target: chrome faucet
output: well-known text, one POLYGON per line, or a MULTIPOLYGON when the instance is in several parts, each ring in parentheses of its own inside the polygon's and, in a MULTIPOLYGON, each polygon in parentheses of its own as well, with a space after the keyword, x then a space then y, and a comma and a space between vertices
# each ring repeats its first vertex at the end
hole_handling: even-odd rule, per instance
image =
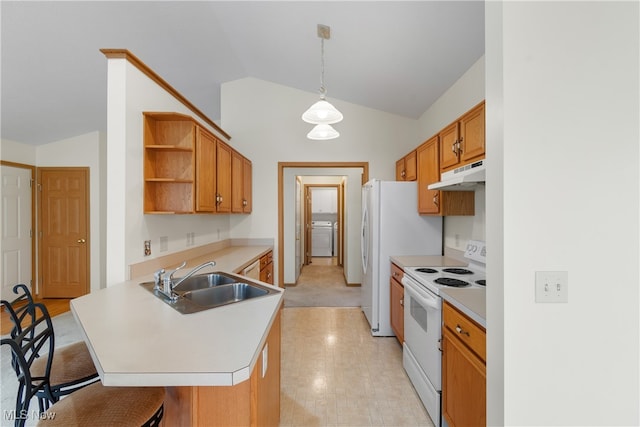
POLYGON ((179 270, 186 266, 186 260, 181 265, 174 269, 169 274, 165 276, 165 269, 160 269, 154 273, 154 289, 170 299, 171 302, 176 302, 179 296, 173 289, 200 270, 208 266, 214 267, 216 265, 215 261, 210 261, 197 266, 183 277, 179 279, 174 283, 173 275, 179 270))
MULTIPOLYGON (((189 278, 195 274, 195 273, 204 268, 210 266, 210 267, 214 267, 216 265, 215 261, 209 261, 195 267, 188 273, 183 277, 179 279, 176 283, 171 285, 171 290, 179 285, 185 280, 189 278)), ((173 279, 170 275, 170 279, 171 283, 173 283, 173 279)), ((172 274, 175 273, 176 269, 172 274)))

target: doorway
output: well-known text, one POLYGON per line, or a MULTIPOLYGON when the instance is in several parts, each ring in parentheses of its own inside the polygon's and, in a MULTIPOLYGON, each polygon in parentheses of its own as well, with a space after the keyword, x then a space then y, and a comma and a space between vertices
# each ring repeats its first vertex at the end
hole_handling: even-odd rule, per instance
POLYGON ((38 169, 39 205, 39 278, 41 298, 74 298, 89 293, 89 264, 90 260, 89 249, 89 167, 48 167, 38 169))
POLYGON ((2 189, 2 246, 1 255, 2 287, 0 291, 0 298, 7 300, 13 300, 15 296, 12 289, 15 284, 21 283, 30 288, 33 294, 33 279, 36 273, 35 268, 35 193, 34 186, 35 166, 3 161, 1 165, 2 189))
MULTIPOLYGON (((285 283, 294 283, 294 279, 285 280, 285 267, 292 278, 295 273, 296 258, 295 253, 296 241, 294 210, 296 190, 297 186, 302 185, 295 178, 300 175, 312 175, 316 176, 335 175, 348 175, 352 176, 349 188, 345 193, 355 192, 359 195, 362 184, 368 181, 368 162, 278 162, 278 271, 277 275, 278 285, 284 287, 285 283), (285 183, 285 174, 287 178, 285 183)), ((360 217, 360 196, 356 207, 349 207, 349 198, 345 197, 345 205, 343 211, 351 212, 350 218, 342 218, 343 246, 341 250, 346 275, 350 269, 357 279, 349 284, 359 284, 360 264, 358 232, 360 217), (351 231, 356 233, 355 238, 349 238, 347 230, 350 221, 356 224, 351 231)))
POLYGON ((305 256, 303 265, 312 264, 314 257, 316 263, 342 266, 342 261, 339 252, 343 235, 339 233, 340 228, 339 223, 344 216, 344 195, 343 191, 346 177, 342 176, 329 177, 325 176, 313 176, 324 183, 316 183, 312 184, 304 183, 306 177, 298 177, 304 184, 304 209, 305 239, 297 244, 304 244, 303 252, 305 256))

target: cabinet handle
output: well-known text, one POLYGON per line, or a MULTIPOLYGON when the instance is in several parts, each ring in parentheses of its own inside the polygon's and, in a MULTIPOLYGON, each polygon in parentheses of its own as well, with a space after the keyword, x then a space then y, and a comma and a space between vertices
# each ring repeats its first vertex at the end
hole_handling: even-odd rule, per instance
POLYGON ((439 192, 435 194, 433 198, 433 202, 435 206, 439 206, 439 192))
POLYGON ((243 199, 243 203, 242 201, 243 206, 245 206, 246 208, 247 204, 248 204, 246 199, 243 199))
POLYGON ((458 153, 461 153, 463 151, 462 147, 463 137, 460 137, 460 138, 457 144, 458 153))
POLYGON ((463 335, 470 336, 469 332, 466 331, 461 328, 460 325, 456 325, 456 328, 455 328, 458 333, 463 335))
POLYGON ((400 299, 400 301, 399 301, 401 306, 404 306, 404 299, 400 299))
POLYGON ((404 170, 401 172, 401 176, 404 178, 406 176, 406 172, 404 170))
POLYGON ((456 142, 455 140, 451 147, 453 153, 456 154, 457 154, 456 147, 458 143, 457 139, 456 142))

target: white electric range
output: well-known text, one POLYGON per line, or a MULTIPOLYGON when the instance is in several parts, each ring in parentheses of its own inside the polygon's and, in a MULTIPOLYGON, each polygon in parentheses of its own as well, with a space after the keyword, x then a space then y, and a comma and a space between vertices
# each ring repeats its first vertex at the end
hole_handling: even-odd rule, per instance
POLYGON ((486 284, 485 272, 486 244, 481 241, 468 241, 464 256, 470 263, 465 267, 433 267, 429 266, 405 267, 403 281, 405 294, 404 299, 404 325, 403 366, 414 386, 432 420, 436 426, 442 425, 441 412, 441 351, 440 347, 442 320, 442 299, 440 295, 441 289, 449 287, 464 289, 484 288, 486 284))

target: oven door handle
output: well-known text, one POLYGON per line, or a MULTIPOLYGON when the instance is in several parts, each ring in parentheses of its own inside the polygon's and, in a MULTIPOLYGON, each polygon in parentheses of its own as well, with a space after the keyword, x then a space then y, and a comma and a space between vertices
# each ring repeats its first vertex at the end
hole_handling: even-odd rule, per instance
POLYGON ((427 307, 431 308, 435 310, 440 310, 441 306, 440 298, 434 295, 427 291, 421 291, 418 284, 417 284, 411 279, 406 276, 404 276, 402 280, 403 285, 405 286, 405 290, 407 290, 421 306, 427 307))

